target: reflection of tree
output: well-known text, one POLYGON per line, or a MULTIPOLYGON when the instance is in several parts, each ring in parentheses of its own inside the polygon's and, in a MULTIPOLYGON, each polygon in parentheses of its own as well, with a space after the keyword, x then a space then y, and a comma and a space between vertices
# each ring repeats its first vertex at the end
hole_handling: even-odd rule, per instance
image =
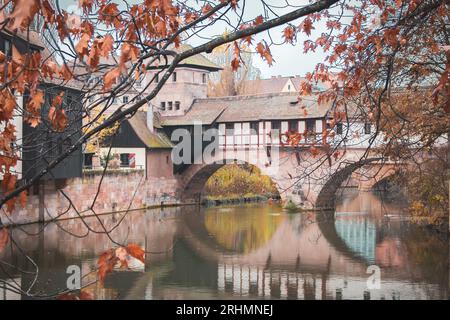
POLYGON ((419 274, 415 274, 416 276, 434 283, 446 283, 449 279, 444 279, 448 273, 447 271, 448 265, 448 251, 447 242, 432 234, 426 230, 418 227, 411 227, 403 236, 403 242, 408 256, 408 260, 412 266, 416 266, 419 274))
POLYGON ((270 240, 282 221, 285 219, 285 215, 270 215, 268 211, 271 207, 258 207, 251 211, 246 211, 245 215, 243 212, 237 211, 222 213, 215 211, 207 211, 205 215, 205 226, 209 233, 214 236, 218 244, 229 250, 237 251, 243 253, 248 253, 262 246, 270 240))

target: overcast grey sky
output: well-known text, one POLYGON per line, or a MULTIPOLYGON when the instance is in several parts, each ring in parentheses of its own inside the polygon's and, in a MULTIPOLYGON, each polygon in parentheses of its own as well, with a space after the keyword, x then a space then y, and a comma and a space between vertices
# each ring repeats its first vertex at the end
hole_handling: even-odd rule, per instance
MULTIPOLYGON (((272 45, 271 50, 274 60, 273 65, 270 66, 260 58, 259 54, 254 54, 254 60, 255 66, 261 70, 261 76, 264 78, 280 75, 286 76, 303 75, 314 68, 317 63, 323 61, 325 54, 320 51, 313 53, 303 54, 303 43, 307 38, 305 34, 299 34, 297 45, 283 44, 282 31, 286 26, 282 26, 271 30, 260 35, 255 36, 253 43, 256 45, 262 38, 270 43, 270 39, 281 45, 272 45)), ((309 0, 266 0, 266 3, 273 5, 273 10, 278 14, 282 14, 296 9, 296 6, 308 5, 309 0), (286 7, 287 1, 291 7, 286 7)), ((244 19, 248 20, 253 19, 259 15, 264 13, 263 7, 260 0, 239 0, 240 10, 244 10, 244 19)), ((223 34, 226 29, 230 30, 230 25, 220 21, 205 29, 200 35, 204 37, 208 38, 223 34)), ((59 0, 60 6, 67 9, 70 12, 76 12, 78 8, 78 0, 59 0)), ((324 25, 321 23, 316 25, 312 35, 314 39, 324 31, 324 25)), ((193 45, 197 45, 205 42, 205 40, 199 37, 189 38, 189 43, 193 45)), ((231 21, 237 24, 238 18, 235 13, 231 12, 228 15, 231 21)), ((301 21, 301 19, 292 23, 297 26, 301 21)), ((132 0, 127 3, 140 2, 140 0, 132 0)), ((267 13, 272 18, 273 14, 267 13)), ((121 0, 116 0, 118 4, 121 0)))

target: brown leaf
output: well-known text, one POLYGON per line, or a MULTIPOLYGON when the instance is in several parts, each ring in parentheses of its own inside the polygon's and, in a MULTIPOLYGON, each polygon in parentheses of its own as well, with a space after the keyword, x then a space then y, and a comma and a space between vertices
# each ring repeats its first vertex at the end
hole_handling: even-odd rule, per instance
POLYGON ((8 229, 4 228, 1 228, 0 231, 0 252, 2 252, 6 246, 9 240, 9 233, 8 229))
POLYGON ((145 263, 145 252, 141 247, 136 244, 131 243, 127 245, 126 249, 129 255, 139 260, 143 263, 145 263))
POLYGON ((13 30, 20 28, 23 30, 27 28, 39 9, 39 2, 36 0, 18 0, 13 3, 15 4, 12 12, 9 16, 10 20, 10 23, 9 27, 13 30))

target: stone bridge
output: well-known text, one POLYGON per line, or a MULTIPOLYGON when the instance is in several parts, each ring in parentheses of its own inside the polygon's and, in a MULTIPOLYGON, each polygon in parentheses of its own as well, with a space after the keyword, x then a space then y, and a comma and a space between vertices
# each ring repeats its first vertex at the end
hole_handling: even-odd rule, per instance
POLYGON ((365 155, 366 149, 350 149, 338 151, 333 157, 326 153, 326 149, 321 147, 309 148, 293 148, 273 146, 271 147, 222 149, 210 158, 191 165, 181 173, 177 175, 179 181, 181 193, 181 199, 186 202, 192 201, 199 202, 206 182, 218 169, 227 164, 235 163, 240 164, 248 163, 259 168, 263 174, 268 175, 275 183, 282 199, 291 200, 302 207, 308 209, 333 209, 335 204, 335 196, 336 190, 353 176, 361 189, 369 189, 378 182, 395 173, 395 164, 387 162, 375 155, 365 155))

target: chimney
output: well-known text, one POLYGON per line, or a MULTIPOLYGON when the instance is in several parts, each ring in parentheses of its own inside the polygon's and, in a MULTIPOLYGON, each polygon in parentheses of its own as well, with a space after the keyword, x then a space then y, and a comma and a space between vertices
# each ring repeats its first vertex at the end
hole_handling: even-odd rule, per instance
POLYGON ((151 133, 152 132, 154 131, 154 120, 153 105, 150 103, 148 103, 147 114, 146 121, 147 119, 147 126, 151 133))

